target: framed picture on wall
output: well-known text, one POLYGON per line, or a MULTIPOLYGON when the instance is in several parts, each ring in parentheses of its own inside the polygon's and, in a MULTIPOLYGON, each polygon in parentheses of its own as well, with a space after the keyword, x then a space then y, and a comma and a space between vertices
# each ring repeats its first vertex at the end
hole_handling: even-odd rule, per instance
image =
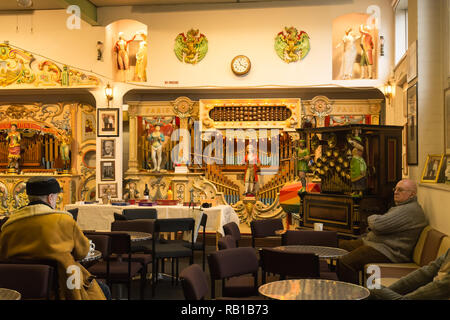
POLYGON ((100 198, 107 194, 109 191, 110 193, 112 198, 117 198, 117 183, 102 183, 98 184, 98 197, 100 198))
POLYGON ((90 139, 95 139, 96 135, 96 127, 95 114, 93 113, 89 113, 82 112, 81 117, 82 125, 81 134, 81 138, 83 142, 90 139))
POLYGON ((432 182, 437 183, 440 175, 444 156, 442 155, 428 155, 427 158, 424 168, 422 173, 421 182, 432 182))
POLYGON ((417 76, 417 69, 418 71, 417 64, 418 64, 417 59, 417 41, 414 41, 409 47, 407 53, 408 64, 407 77, 407 81, 408 83, 415 79, 417 76))
POLYGON ((97 125, 98 131, 97 136, 102 137, 119 137, 119 116, 120 108, 101 108, 97 110, 97 125))
POLYGON ((442 172, 443 170, 444 181, 446 184, 450 184, 450 154, 446 154, 444 157, 443 161, 443 167, 442 172))
POLYGON ((407 137, 406 141, 407 157, 407 161, 408 165, 418 165, 418 121, 417 88, 418 84, 417 83, 407 89, 407 137))
POLYGON ((444 105, 445 110, 444 119, 444 123, 445 127, 444 131, 445 135, 445 146, 446 154, 450 154, 450 88, 447 88, 444 93, 444 100, 445 98, 444 105))
POLYGON ((100 162, 101 176, 101 181, 114 181, 115 179, 115 161, 102 161, 100 162))
POLYGON ((114 139, 101 139, 101 158, 104 159, 114 159, 115 157, 115 143, 114 139))

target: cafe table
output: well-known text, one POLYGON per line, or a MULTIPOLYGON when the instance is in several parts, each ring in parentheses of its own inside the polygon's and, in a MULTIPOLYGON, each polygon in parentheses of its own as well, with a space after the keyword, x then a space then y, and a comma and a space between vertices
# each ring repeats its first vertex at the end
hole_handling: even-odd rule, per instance
POLYGON ((279 246, 273 248, 281 251, 297 253, 313 253, 319 256, 320 259, 336 259, 348 253, 347 250, 335 247, 318 246, 306 245, 289 245, 285 246, 279 246))
POLYGON ((93 250, 92 252, 90 251, 87 256, 80 261, 80 262, 84 263, 98 260, 102 257, 102 253, 98 250, 93 250))
POLYGON ((359 300, 366 299, 370 294, 369 290, 361 286, 345 282, 331 280, 315 279, 292 279, 290 280, 283 280, 266 283, 258 288, 260 294, 268 298, 278 300, 359 300))
POLYGON ((131 242, 136 242, 148 240, 152 239, 152 234, 143 232, 129 231, 117 231, 120 232, 125 232, 129 234, 131 242))
POLYGON ((21 294, 18 292, 14 290, 5 288, 0 288, 0 300, 20 300, 21 298, 21 294))

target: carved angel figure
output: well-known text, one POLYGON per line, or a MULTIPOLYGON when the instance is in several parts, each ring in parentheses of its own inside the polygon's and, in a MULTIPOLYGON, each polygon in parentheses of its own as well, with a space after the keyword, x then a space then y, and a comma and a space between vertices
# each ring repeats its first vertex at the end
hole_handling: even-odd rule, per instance
POLYGON ((295 27, 285 27, 284 30, 278 33, 275 39, 275 50, 278 56, 284 61, 288 63, 297 61, 302 59, 307 55, 310 50, 309 36, 306 32, 302 31, 299 32, 295 27))
POLYGON ((186 63, 195 64, 201 61, 205 57, 208 50, 208 41, 204 35, 200 33, 198 29, 190 29, 187 34, 181 33, 176 37, 174 50, 175 54, 180 61, 186 63))

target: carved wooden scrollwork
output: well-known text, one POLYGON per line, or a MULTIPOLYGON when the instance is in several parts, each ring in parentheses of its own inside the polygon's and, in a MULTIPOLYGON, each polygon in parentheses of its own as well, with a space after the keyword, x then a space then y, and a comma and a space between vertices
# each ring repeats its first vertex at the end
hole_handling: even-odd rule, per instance
POLYGON ((253 200, 247 200, 245 199, 238 202, 232 206, 235 211, 239 217, 241 223, 245 223, 249 226, 251 221, 255 220, 268 219, 283 218, 286 216, 286 212, 282 209, 277 198, 272 204, 268 206, 259 201, 253 200))

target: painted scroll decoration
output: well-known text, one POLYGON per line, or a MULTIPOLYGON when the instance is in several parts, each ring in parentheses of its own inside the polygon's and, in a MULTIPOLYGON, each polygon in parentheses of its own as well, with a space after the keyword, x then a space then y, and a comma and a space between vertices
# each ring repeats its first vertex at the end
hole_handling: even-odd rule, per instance
POLYGON ((29 52, 9 46, 7 43, 0 43, 0 86, 5 87, 9 86, 28 85, 32 85, 35 87, 83 87, 87 86, 91 87, 101 85, 100 79, 95 76, 87 74, 81 71, 66 65, 60 65, 50 60, 37 59, 29 52))

